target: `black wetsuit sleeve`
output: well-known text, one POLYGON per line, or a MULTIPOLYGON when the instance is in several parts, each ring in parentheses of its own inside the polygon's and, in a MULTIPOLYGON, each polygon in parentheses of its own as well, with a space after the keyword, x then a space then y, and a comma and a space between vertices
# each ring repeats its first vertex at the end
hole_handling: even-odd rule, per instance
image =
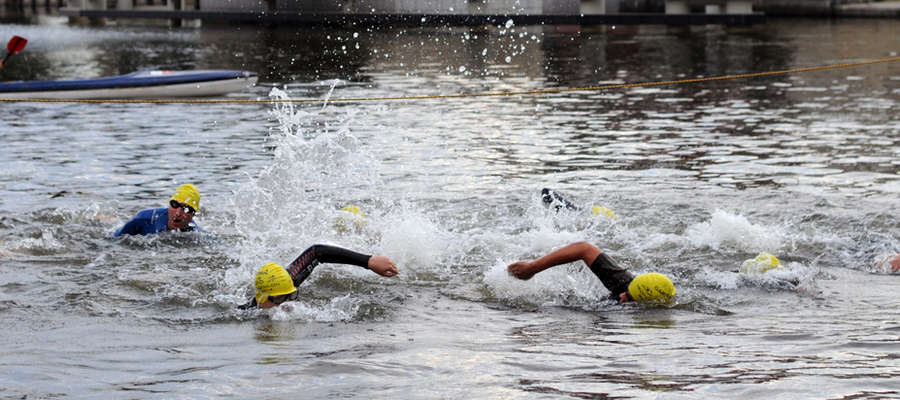
MULTIPOLYGON (((291 277, 295 287, 299 286, 304 280, 310 276, 316 266, 321 263, 329 263, 348 264, 360 266, 368 269, 368 262, 371 256, 334 246, 316 244, 307 249, 290 264, 286 269, 291 277)), ((254 297, 248 303, 238 306, 238 309, 246 310, 258 306, 254 297)))
POLYGON ((620 294, 627 291, 628 286, 635 277, 629 272, 620 266, 605 253, 601 253, 590 266, 591 271, 598 277, 611 294, 611 298, 617 299, 620 294))
POLYGON ((307 278, 308 278, 316 266, 321 263, 331 263, 356 265, 364 268, 368 268, 368 262, 371 256, 334 246, 316 244, 307 249, 299 256, 286 268, 292 279, 295 287, 300 285, 307 278))

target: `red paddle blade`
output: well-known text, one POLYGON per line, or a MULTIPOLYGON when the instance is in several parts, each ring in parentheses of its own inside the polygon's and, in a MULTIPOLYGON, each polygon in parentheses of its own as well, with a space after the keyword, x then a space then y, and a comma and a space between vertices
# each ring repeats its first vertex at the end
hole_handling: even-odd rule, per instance
POLYGON ((9 54, 16 54, 25 48, 28 40, 19 36, 14 36, 9 42, 7 47, 9 54))

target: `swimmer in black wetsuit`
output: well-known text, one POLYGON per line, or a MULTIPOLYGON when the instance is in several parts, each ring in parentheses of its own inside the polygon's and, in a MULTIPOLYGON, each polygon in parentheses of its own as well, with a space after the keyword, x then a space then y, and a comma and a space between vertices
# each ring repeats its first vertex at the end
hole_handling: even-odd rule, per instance
POLYGON ((335 246, 317 244, 308 248, 286 268, 274 263, 270 263, 261 267, 257 273, 254 281, 255 291, 254 299, 246 304, 239 306, 240 310, 253 307, 270 308, 287 301, 297 300, 298 293, 296 288, 306 279, 310 276, 316 266, 320 263, 352 264, 369 269, 382 276, 391 277, 398 274, 398 269, 388 257, 366 255, 335 246))
MULTIPOLYGON (((568 200, 557 192, 548 188, 543 188, 541 192, 541 201, 545 207, 557 213, 561 211, 581 211, 581 208, 568 200)), ((615 212, 605 207, 595 205, 590 208, 591 215, 603 215, 612 218, 617 218, 615 212)))
POLYGON ((542 203, 543 203, 545 207, 552 208, 557 212, 564 208, 567 210, 579 210, 579 208, 556 192, 552 190, 547 188, 543 188, 541 192, 542 203))
POLYGON ((600 249, 586 242, 576 242, 551 252, 533 261, 519 261, 509 265, 507 269, 510 275, 523 280, 528 280, 536 274, 551 267, 580 260, 584 261, 610 292, 610 298, 623 303, 631 301, 668 303, 674 300, 675 292, 674 286, 669 278, 659 273, 646 273, 636 277, 620 266, 600 249))

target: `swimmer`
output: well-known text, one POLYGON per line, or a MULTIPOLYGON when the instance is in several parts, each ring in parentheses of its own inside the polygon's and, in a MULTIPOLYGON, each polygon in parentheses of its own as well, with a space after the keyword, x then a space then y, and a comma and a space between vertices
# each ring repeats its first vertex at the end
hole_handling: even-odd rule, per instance
POLYGON ((758 254, 755 258, 746 260, 742 264, 739 270, 740 273, 751 275, 762 275, 769 271, 785 270, 780 261, 774 254, 762 252, 758 254))
POLYGON ((674 300, 675 292, 674 286, 670 279, 663 274, 655 273, 645 273, 635 277, 625 269, 621 267, 601 250, 595 246, 586 242, 576 242, 553 251, 533 261, 519 261, 508 265, 507 269, 510 275, 523 280, 528 280, 536 274, 551 267, 580 260, 584 261, 610 292, 610 298, 623 303, 631 301, 661 303, 670 303, 674 300))
MULTIPOLYGON (((888 258, 887 262, 890 267, 892 273, 897 273, 900 269, 900 254, 898 254, 888 258)), ((887 269, 886 266, 885 269, 887 269)))
POLYGON ((561 211, 564 207, 567 210, 578 210, 579 208, 556 192, 552 190, 547 188, 543 188, 541 192, 542 203, 543 203, 545 207, 552 208, 557 212, 561 211))
MULTIPOLYGON (((557 213, 564 209, 568 211, 580 211, 581 209, 558 193, 548 188, 543 188, 541 192, 541 198, 543 205, 549 209, 553 209, 557 213)), ((613 211, 605 207, 595 205, 591 207, 591 215, 600 215, 615 219, 619 217, 613 211)))
POLYGON ((366 216, 358 206, 354 205, 349 205, 342 208, 340 215, 334 220, 334 227, 337 232, 341 234, 347 233, 352 231, 361 232, 368 222, 366 216))
POLYGON ((366 255, 335 246, 317 244, 308 248, 286 268, 274 263, 265 264, 257 272, 254 280, 255 294, 251 301, 238 307, 240 309, 246 309, 254 307, 269 308, 276 306, 285 302, 297 300, 298 296, 297 287, 310 276, 316 266, 320 263, 332 263, 356 265, 370 270, 385 277, 392 277, 398 275, 398 269, 388 257, 366 255))
POLYGON ((133 235, 147 235, 169 230, 176 230, 184 232, 191 231, 202 231, 192 219, 199 210, 200 194, 196 187, 190 184, 183 184, 177 188, 174 194, 170 199, 168 208, 159 208, 143 210, 114 233, 115 238, 124 234, 133 235))

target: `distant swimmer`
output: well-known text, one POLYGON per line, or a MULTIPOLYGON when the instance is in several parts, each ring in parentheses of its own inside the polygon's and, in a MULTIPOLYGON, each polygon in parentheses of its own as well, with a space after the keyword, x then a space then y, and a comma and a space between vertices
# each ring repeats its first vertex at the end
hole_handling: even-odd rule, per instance
POLYGON ((674 299, 676 291, 674 285, 668 277, 659 273, 645 273, 636 277, 620 266, 604 252, 595 246, 586 242, 576 242, 553 251, 533 261, 519 261, 509 265, 507 269, 510 275, 523 280, 527 280, 542 271, 555 266, 580 260, 584 261, 610 292, 610 298, 622 303, 633 301, 652 303, 671 303, 674 299))
POLYGON ((876 266, 881 270, 886 271, 890 269, 892 273, 897 273, 900 269, 900 254, 888 256, 876 262, 876 266))
MULTIPOLYGON (((548 188, 542 188, 541 195, 542 202, 547 209, 551 209, 558 213, 564 209, 571 211, 579 211, 580 208, 555 191, 548 188)), ((617 218, 617 215, 611 210, 605 207, 596 205, 591 207, 591 213, 594 215, 601 215, 613 218, 617 218)))
POLYGON ((564 208, 568 210, 578 210, 579 208, 556 192, 548 188, 543 188, 541 192, 542 203, 543 203, 545 207, 550 208, 557 212, 561 211, 564 208))
POLYGON ((370 270, 385 277, 392 277, 398 275, 398 269, 388 257, 366 255, 335 246, 317 244, 308 248, 290 264, 285 268, 278 264, 270 263, 263 265, 256 274, 254 282, 255 292, 253 300, 237 308, 244 309, 255 307, 270 308, 288 301, 292 301, 298 298, 297 287, 310 276, 316 266, 320 263, 331 263, 356 265, 370 270))
POLYGON ((741 265, 739 272, 746 274, 757 275, 763 274, 769 271, 785 270, 781 262, 775 255, 768 253, 760 253, 755 258, 746 260, 741 265))
POLYGON ((365 227, 368 222, 367 217, 358 206, 352 204, 342 208, 338 216, 334 222, 334 227, 337 232, 342 234, 354 231, 359 232, 365 227))
POLYGON ((114 236, 118 237, 125 234, 132 235, 147 235, 169 230, 190 231, 202 231, 192 219, 199 210, 200 194, 196 187, 191 184, 183 184, 177 188, 174 194, 170 199, 168 208, 159 208, 142 210, 133 218, 115 232, 114 236))

